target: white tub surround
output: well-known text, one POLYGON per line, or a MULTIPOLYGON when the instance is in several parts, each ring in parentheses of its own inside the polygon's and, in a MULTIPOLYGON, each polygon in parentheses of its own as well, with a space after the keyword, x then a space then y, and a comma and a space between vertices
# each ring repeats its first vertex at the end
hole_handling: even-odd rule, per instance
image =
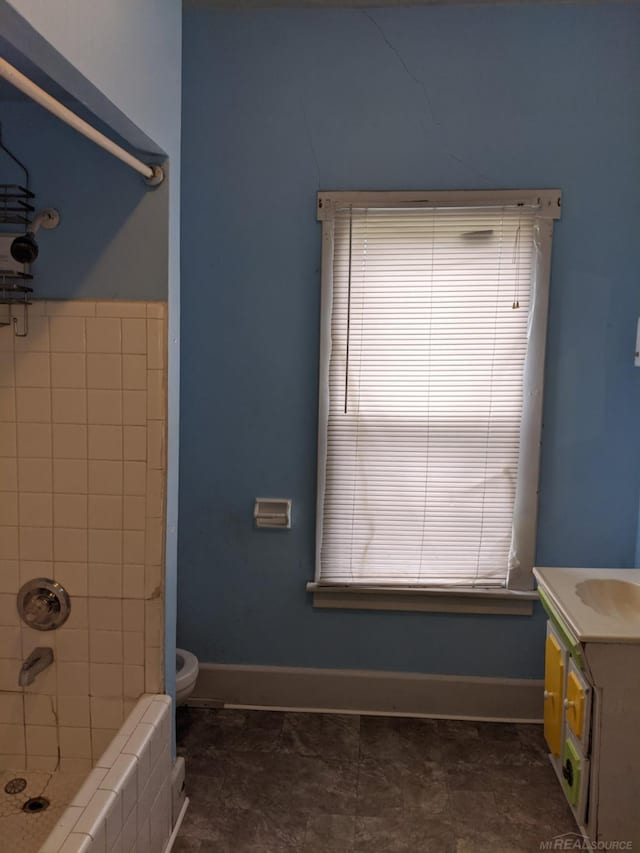
POLYGON ((164 549, 166 474, 166 304, 161 302, 69 301, 34 301, 29 310, 29 333, 17 338, 10 327, 0 329, 0 683, 0 769, 86 774, 100 757, 141 695, 163 691, 162 666, 164 549), (16 593, 25 580, 48 576, 63 585, 71 597, 71 616, 60 629, 45 633, 33 631, 17 620, 16 593), (52 647, 55 661, 24 690, 17 685, 21 663, 37 645, 52 647))
POLYGON ((171 804, 171 698, 164 695, 145 695, 138 702, 82 786, 38 853, 125 853, 162 853, 167 846, 172 831, 171 804))

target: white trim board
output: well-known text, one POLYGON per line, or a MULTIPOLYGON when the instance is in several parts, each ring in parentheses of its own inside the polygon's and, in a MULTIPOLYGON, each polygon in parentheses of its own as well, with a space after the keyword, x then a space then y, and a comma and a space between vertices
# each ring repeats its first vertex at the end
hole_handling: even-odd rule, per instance
POLYGON ((538 599, 537 591, 522 591, 497 589, 493 591, 479 590, 460 590, 456 588, 439 589, 431 588, 411 588, 413 589, 333 586, 325 586, 315 583, 307 583, 307 591, 313 592, 313 606, 317 608, 357 609, 398 611, 477 613, 529 616, 533 613, 533 602, 538 599))
POLYGON ((189 798, 185 796, 185 799, 171 834, 167 842, 164 853, 171 853, 178 836, 183 821, 190 802, 189 798))
POLYGON ((197 683, 189 704, 195 706, 226 706, 305 711, 398 715, 494 721, 541 722, 543 706, 543 684, 542 680, 496 678, 375 671, 236 665, 201 663, 197 683))
POLYGON ((229 10, 286 8, 345 8, 404 7, 459 6, 474 7, 486 5, 506 6, 530 4, 534 2, 539 5, 594 5, 598 2, 609 4, 634 4, 640 0, 184 0, 184 8, 221 8, 229 10))

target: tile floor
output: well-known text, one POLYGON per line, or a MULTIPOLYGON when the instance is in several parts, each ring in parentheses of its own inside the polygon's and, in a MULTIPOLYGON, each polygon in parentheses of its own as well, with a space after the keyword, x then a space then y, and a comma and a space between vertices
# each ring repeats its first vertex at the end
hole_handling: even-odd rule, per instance
POLYGON ((186 757, 187 793, 192 800, 173 853, 423 853, 528 853, 540 850, 540 842, 577 829, 546 754, 540 726, 480 723, 383 717, 247 711, 178 709, 178 753, 186 757))

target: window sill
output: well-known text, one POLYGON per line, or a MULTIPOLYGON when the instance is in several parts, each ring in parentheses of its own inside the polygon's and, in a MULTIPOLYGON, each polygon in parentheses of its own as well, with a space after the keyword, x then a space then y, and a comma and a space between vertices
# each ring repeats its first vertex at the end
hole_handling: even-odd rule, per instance
POLYGON ((307 590, 313 594, 313 606, 320 608, 437 612, 514 615, 530 616, 533 612, 533 604, 538 598, 536 590, 522 591, 499 589, 405 588, 350 586, 327 586, 312 582, 307 584, 307 590))

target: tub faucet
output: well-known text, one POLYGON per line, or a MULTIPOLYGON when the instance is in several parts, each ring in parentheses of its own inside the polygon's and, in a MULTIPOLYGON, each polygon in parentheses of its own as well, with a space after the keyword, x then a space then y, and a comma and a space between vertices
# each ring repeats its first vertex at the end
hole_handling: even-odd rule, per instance
POLYGON ((36 676, 54 662, 53 648, 47 647, 36 647, 23 663, 20 670, 19 677, 19 687, 25 687, 33 683, 36 676))

